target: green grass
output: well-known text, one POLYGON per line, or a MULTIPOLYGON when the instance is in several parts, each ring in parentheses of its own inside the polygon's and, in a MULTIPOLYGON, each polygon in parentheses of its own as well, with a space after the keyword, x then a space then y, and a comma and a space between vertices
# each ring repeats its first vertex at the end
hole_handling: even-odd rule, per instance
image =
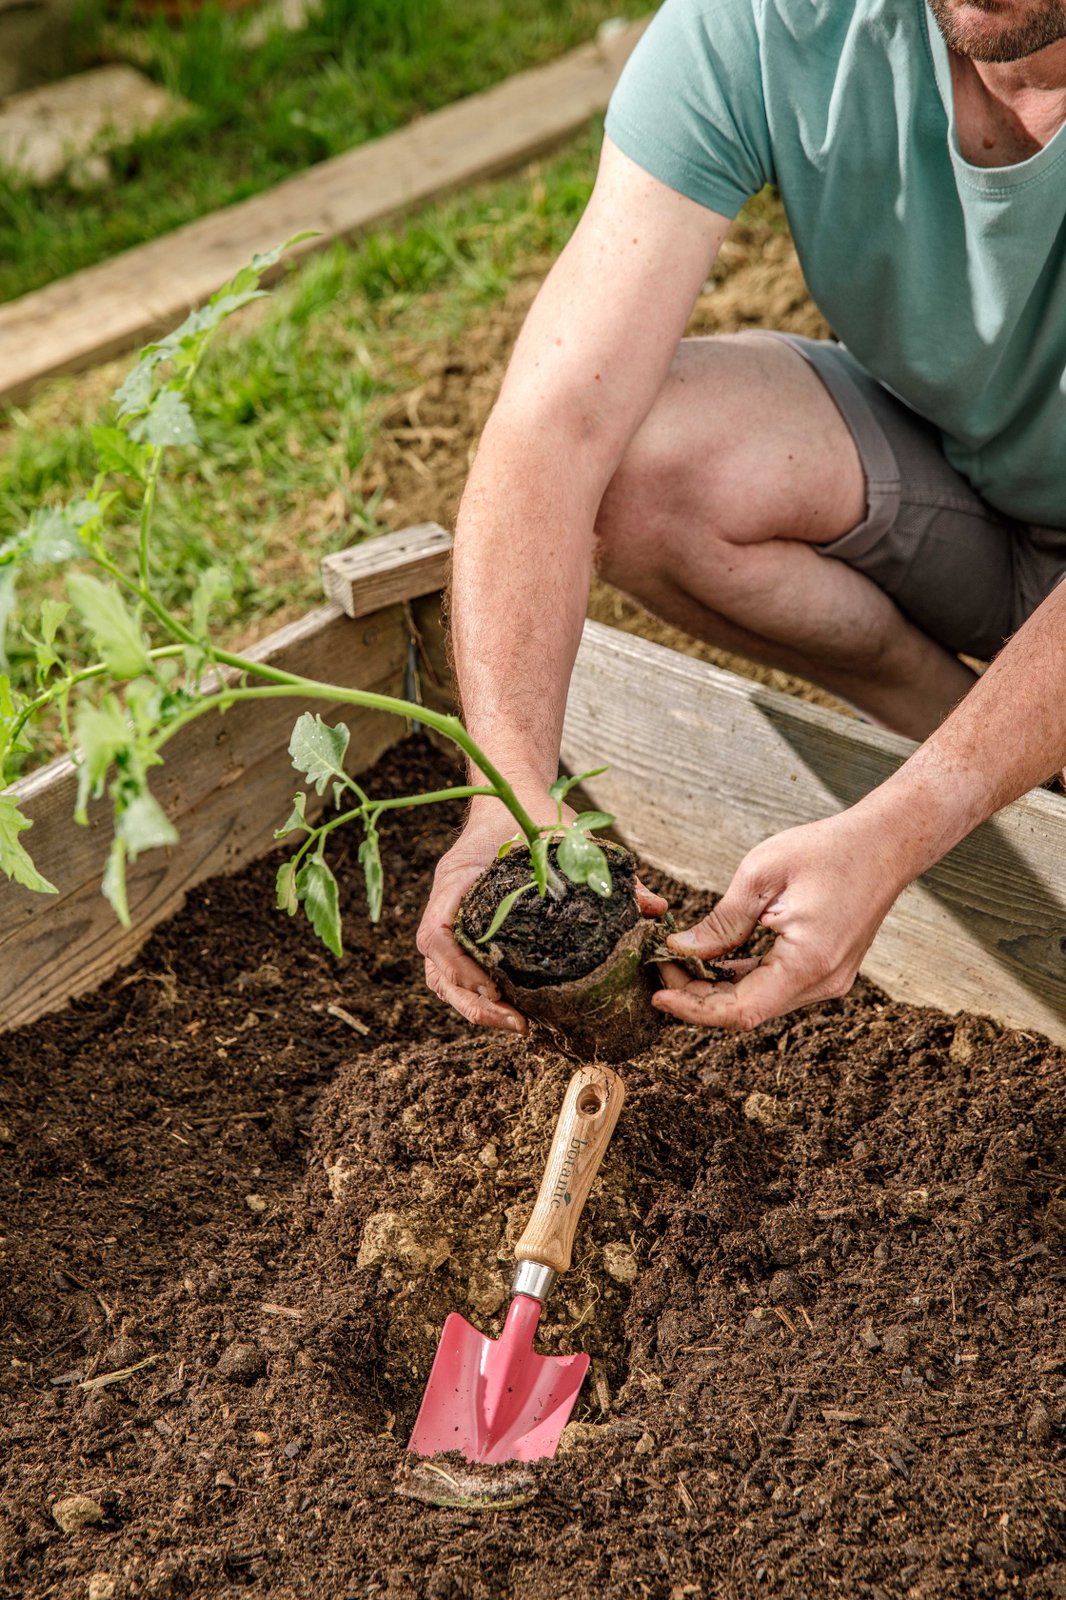
MULTIPOLYGON (((419 383, 413 352, 459 333, 505 293, 512 282, 559 251, 575 225, 590 191, 601 134, 598 126, 553 159, 509 180, 484 185, 422 211, 399 230, 375 232, 359 245, 336 245, 293 270, 270 300, 245 310, 215 346, 198 379, 193 405, 204 444, 203 452, 172 451, 156 519, 159 591, 180 613, 198 572, 214 563, 231 572, 234 591, 217 629, 226 639, 258 625, 295 600, 305 607, 318 589, 314 570, 322 553, 379 528, 374 509, 354 486, 389 397, 419 383), (326 528, 320 505, 331 496, 343 505, 344 529, 326 528)), ((0 546, 38 505, 64 500, 90 484, 95 462, 88 428, 108 412, 107 393, 130 362, 117 365, 103 385, 99 372, 57 381, 28 406, 0 417, 0 546)), ((13 680, 22 688, 31 685, 31 659, 16 624, 8 639, 13 680)), ((56 592, 56 578, 45 575, 23 591, 21 616, 29 621, 45 592, 56 592)), ((131 507, 111 545, 115 553, 136 543, 131 507)))
POLYGON ((210 9, 188 18, 182 27, 104 23, 99 0, 83 0, 80 25, 82 64, 133 55, 155 79, 189 102, 193 111, 180 125, 142 137, 112 157, 113 181, 98 192, 84 193, 62 181, 40 191, 0 176, 0 301, 7 300, 257 192, 298 171, 575 46, 593 35, 598 24, 614 14, 637 15, 648 8, 644 0, 342 0, 324 0, 312 24, 297 34, 274 32, 254 51, 239 42, 247 18, 210 9))

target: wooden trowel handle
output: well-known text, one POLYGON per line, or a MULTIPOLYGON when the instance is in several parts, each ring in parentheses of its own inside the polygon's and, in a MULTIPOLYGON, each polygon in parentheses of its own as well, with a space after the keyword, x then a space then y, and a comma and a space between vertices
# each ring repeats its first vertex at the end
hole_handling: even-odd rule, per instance
POLYGON ((625 1090, 620 1076, 602 1065, 584 1066, 572 1077, 560 1112, 537 1200, 515 1252, 517 1260, 541 1263, 560 1273, 569 1270, 574 1236, 580 1215, 622 1109, 625 1090))

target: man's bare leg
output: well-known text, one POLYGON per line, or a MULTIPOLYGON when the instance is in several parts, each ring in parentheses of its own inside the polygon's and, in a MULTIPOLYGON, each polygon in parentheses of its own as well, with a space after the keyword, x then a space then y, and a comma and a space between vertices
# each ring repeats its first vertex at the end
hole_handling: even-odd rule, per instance
POLYGON ((605 578, 660 616, 712 644, 813 680, 882 723, 914 738, 925 738, 974 683, 974 673, 905 618, 891 599, 863 574, 809 547, 842 537, 866 515, 864 475, 855 443, 832 398, 803 357, 780 341, 744 334, 684 341, 666 384, 623 458, 601 504, 597 525, 599 569, 605 578))

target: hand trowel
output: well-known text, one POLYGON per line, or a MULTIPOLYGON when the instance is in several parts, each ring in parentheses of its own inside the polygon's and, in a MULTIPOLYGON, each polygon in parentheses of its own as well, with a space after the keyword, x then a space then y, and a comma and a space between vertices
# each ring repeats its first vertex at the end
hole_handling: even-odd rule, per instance
POLYGON ((586 1065, 572 1077, 560 1112, 536 1204, 515 1251, 517 1263, 511 1286, 513 1299, 499 1340, 487 1338, 456 1312, 447 1317, 408 1449, 423 1457, 459 1450, 469 1462, 489 1464, 553 1457, 590 1363, 587 1354, 553 1357, 535 1353, 532 1342, 542 1307, 559 1274, 568 1271, 577 1223, 620 1113, 624 1096, 623 1081, 607 1067, 586 1065))

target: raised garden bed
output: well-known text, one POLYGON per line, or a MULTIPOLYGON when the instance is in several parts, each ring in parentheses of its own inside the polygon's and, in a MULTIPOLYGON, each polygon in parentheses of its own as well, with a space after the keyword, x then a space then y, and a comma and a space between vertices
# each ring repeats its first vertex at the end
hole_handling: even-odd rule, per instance
MULTIPOLYGON (((5 894, 4 973, 24 962, 0 1004, 27 1024, 0 1039, 0 1256, 5 1276, 0 1433, 0 1593, 6 1596, 470 1596, 858 1596, 1061 1596, 1066 1583, 1064 1051, 1033 1032, 893 1001, 863 981, 853 995, 734 1038, 676 1027, 624 1069, 627 1105, 580 1232, 576 1268, 549 1309, 543 1348, 588 1350, 595 1360, 565 1455, 528 1473, 510 1510, 440 1509, 412 1500, 405 1442, 446 1310, 497 1332, 506 1291, 506 1254, 528 1211, 569 1064, 543 1043, 475 1033, 425 993, 413 937, 435 860, 460 821, 458 809, 393 814, 382 824, 390 892, 379 930, 366 925, 353 848, 335 864, 349 903, 343 963, 270 906, 274 861, 260 860, 286 755, 243 734, 237 709, 168 761, 173 809, 198 770, 208 831, 161 874, 147 856, 130 883, 141 926, 163 919, 132 967, 135 941, 88 911, 96 829, 46 907, 5 894), (52 1507, 82 1495, 102 1514, 79 1532, 62 1532, 52 1507)), ((789 731, 796 815, 825 800, 826 775, 892 758, 877 735, 653 647, 591 628, 575 678, 566 753, 605 753, 649 876, 688 921, 708 898, 654 872, 670 852, 671 740, 713 744, 755 796, 754 725, 789 731), (648 698, 648 673, 685 675, 681 735, 648 698), (657 718, 657 804, 640 794, 644 715, 657 718), (627 749, 605 711, 625 661, 627 749)), ((299 632, 299 649, 325 629, 337 672, 358 674, 373 650, 380 684, 420 671, 426 695, 445 696, 435 616, 442 555, 426 537, 370 550, 373 586, 354 559, 333 567, 333 594, 361 620, 330 610, 299 632)), ((385 750, 374 793, 447 782, 451 757, 417 740, 385 750)), ((972 846, 1021 839, 1052 854, 1060 803, 1037 795, 972 846)), ((987 923, 963 964, 995 1008, 1011 971, 987 923)), ((62 769, 30 780, 37 860, 61 868, 46 854, 62 769)), ((1015 929, 1053 928, 1058 890, 1033 867, 1029 909, 1012 902, 1015 929)), ((909 964, 951 999, 955 962, 926 957, 909 964)), ((945 865, 959 924, 971 880, 954 856, 945 865)), ((387 749, 381 723, 365 730, 364 753, 387 749)), ((910 910, 891 938, 926 937, 910 910)), ((1054 971, 1035 1000, 1055 1020, 1054 971)), ((743 828, 730 814, 717 829, 730 849, 743 828)))

